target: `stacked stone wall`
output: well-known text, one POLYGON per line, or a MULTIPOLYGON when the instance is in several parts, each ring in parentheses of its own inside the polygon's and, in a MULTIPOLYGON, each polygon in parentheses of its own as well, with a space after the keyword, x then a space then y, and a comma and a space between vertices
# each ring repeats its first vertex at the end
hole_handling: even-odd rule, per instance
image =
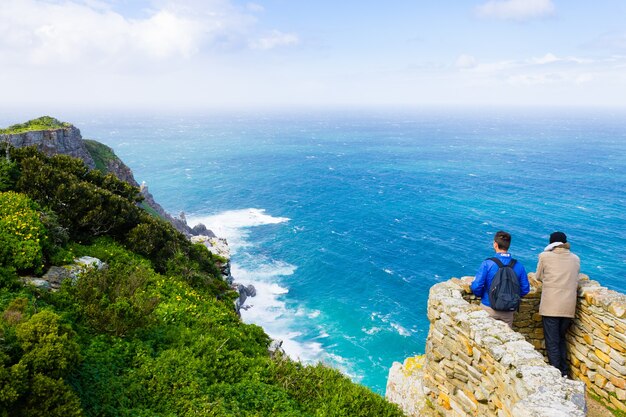
POLYGON ((480 301, 468 289, 473 277, 452 280, 432 286, 429 298, 428 315, 431 324, 424 356, 406 359, 404 364, 395 362, 390 372, 387 388, 387 398, 399 404, 411 416, 424 415, 428 408, 448 416, 585 416, 585 388, 611 408, 626 412, 626 296, 602 287, 581 273, 576 317, 567 337, 573 381, 561 377, 559 371, 547 364, 541 317, 538 313, 542 284, 534 280, 534 274, 530 273, 531 291, 524 299, 514 321, 514 332, 503 323, 491 319, 479 306, 480 301))
POLYGON ((424 409, 429 406, 446 416, 496 416, 500 417, 561 416, 576 417, 585 415, 585 393, 583 383, 562 378, 558 370, 546 364, 544 358, 523 335, 510 329, 505 323, 494 320, 477 305, 463 298, 468 295, 465 290, 471 277, 463 280, 453 279, 431 287, 428 304, 428 317, 431 324, 426 344, 426 353, 422 359, 410 358, 403 364, 395 363, 390 372, 387 388, 388 399, 399 404, 408 415, 417 416, 424 414, 424 409), (416 391, 407 389, 408 384, 419 387, 416 391), (417 411, 414 404, 422 404, 417 411))
POLYGON ((610 408, 626 413, 626 295, 601 287, 598 282, 584 279, 579 282, 579 293, 576 317, 568 335, 568 351, 573 378, 583 381, 591 393, 598 397, 610 408))
MULTIPOLYGON (((540 353, 545 356, 545 344, 543 334, 543 329, 541 317, 538 313, 541 296, 541 284, 534 280, 534 274, 530 272, 529 279, 532 283, 530 292, 522 299, 519 310, 514 316, 513 330, 523 335, 525 339, 540 353)), ((462 289, 462 295, 465 300, 474 305, 480 305, 480 299, 471 292, 469 285, 474 277, 465 277, 458 282, 462 289)))

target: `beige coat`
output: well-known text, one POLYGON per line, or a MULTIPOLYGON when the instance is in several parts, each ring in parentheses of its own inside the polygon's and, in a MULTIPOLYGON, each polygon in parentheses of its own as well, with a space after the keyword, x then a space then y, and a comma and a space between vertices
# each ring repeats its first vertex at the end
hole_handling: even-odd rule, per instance
POLYGON ((543 282, 543 286, 539 314, 543 316, 560 317, 568 317, 573 318, 575 314, 577 297, 578 279, 580 268, 580 260, 578 256, 570 252, 570 246, 568 242, 557 247, 551 251, 545 251, 539 254, 539 260, 536 272, 536 279, 543 282))

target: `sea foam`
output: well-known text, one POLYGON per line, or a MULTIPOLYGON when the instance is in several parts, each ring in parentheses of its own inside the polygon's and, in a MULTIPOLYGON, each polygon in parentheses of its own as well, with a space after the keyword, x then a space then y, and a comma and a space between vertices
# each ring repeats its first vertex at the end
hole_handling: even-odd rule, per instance
MULTIPOLYGON (((284 283, 284 278, 293 275, 297 267, 281 260, 268 259, 261 256, 250 256, 245 249, 255 246, 250 240, 250 228, 287 222, 291 219, 284 217, 274 217, 268 214, 263 209, 249 208, 247 209, 231 210, 208 216, 189 217, 190 225, 202 223, 220 237, 226 238, 233 257, 231 261, 231 271, 235 281, 245 285, 252 284, 256 290, 256 297, 248 298, 240 313, 243 321, 261 326, 271 338, 282 340, 282 348, 291 358, 300 360, 306 363, 311 363, 319 361, 336 362, 336 358, 331 358, 323 349, 322 344, 311 339, 303 341, 301 329, 304 317, 313 320, 318 317, 320 312, 316 310, 310 311, 301 306, 297 308, 290 308, 284 298, 289 292, 288 286, 284 283)), ((327 334, 321 329, 319 338, 327 334)))

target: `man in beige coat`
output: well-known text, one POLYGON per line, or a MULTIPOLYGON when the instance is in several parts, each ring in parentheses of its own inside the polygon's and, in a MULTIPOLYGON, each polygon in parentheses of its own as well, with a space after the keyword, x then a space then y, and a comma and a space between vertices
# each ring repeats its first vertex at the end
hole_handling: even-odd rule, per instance
POLYGON ((555 232, 550 235, 550 243, 539 256, 536 274, 536 279, 543 282, 543 287, 539 312, 542 317, 546 347, 549 363, 560 370, 561 374, 565 377, 569 377, 569 366, 567 359, 566 341, 565 336, 575 316, 580 260, 578 256, 570 252, 570 245, 565 234, 561 232, 555 232))

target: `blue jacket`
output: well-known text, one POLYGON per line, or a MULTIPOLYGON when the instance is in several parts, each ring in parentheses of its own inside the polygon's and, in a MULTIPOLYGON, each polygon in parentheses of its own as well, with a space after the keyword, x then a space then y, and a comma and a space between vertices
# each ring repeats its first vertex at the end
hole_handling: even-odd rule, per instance
MULTIPOLYGON (((482 262, 476 275, 475 278, 471 284, 471 289, 473 293, 481 298, 481 303, 487 306, 491 307, 488 294, 491 283, 498 269, 497 264, 489 259, 482 262)), ((513 267, 513 269, 518 278, 520 287, 520 296, 522 297, 529 293, 530 289, 530 286, 525 268, 518 260, 513 267)), ((508 265, 513 257, 508 253, 496 253, 496 255, 504 265, 508 265)))

